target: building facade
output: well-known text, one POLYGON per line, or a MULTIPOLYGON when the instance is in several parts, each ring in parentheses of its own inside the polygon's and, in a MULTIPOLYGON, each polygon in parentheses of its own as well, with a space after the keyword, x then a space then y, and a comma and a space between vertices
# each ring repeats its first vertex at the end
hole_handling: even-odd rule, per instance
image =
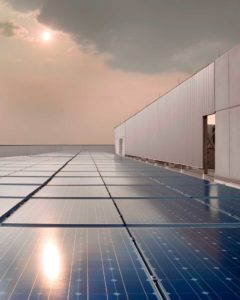
POLYGON ((216 140, 215 147, 215 174, 217 177, 240 181, 240 74, 240 46, 237 46, 191 77, 172 90, 143 109, 115 128, 115 150, 117 154, 137 156, 166 162, 190 166, 197 168, 207 168, 207 148, 208 140, 207 131, 207 116, 215 114, 216 123, 214 140, 216 140))

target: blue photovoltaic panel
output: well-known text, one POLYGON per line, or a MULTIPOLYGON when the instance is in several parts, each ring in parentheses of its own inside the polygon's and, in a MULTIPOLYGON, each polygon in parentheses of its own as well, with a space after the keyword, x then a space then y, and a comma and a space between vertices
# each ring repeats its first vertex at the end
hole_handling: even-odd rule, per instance
POLYGON ((171 189, 177 189, 182 192, 190 195, 193 197, 204 198, 202 199, 209 198, 215 198, 230 199, 228 198, 236 199, 240 200, 240 189, 233 188, 226 186, 218 184, 211 184, 199 183, 184 185, 185 184, 178 185, 177 181, 176 184, 171 183, 173 184, 168 188, 171 189))
POLYGON ((31 199, 26 203, 7 219, 5 223, 22 223, 29 224, 27 223, 42 224, 111 224, 123 224, 111 200, 99 200, 73 199, 31 199))
POLYGON ((2 299, 71 299, 94 299, 99 300, 106 299, 128 299, 132 300, 141 299, 158 299, 147 275, 131 242, 124 229, 57 229, 41 228, 37 229, 27 228, 0 228, 0 245, 1 295, 2 299))
POLYGON ((100 172, 101 176, 106 177, 143 177, 141 176, 145 177, 148 176, 143 173, 139 171, 134 171, 128 172, 124 171, 114 172, 107 171, 109 172, 103 171, 100 172))
POLYGON ((6 176, 8 177, 4 177, 0 178, 0 185, 5 184, 13 184, 19 185, 17 184, 26 185, 36 185, 34 184, 40 185, 45 182, 48 178, 49 177, 20 177, 6 176))
POLYGON ((103 177, 104 181, 106 184, 107 185, 160 185, 160 184, 150 178, 146 177, 109 177, 103 177))
POLYGON ((36 185, 0 185, 0 197, 24 197, 26 196, 38 188, 40 186, 36 185))
POLYGON ((2 198, 1 200, 0 198, 0 217, 11 209, 22 200, 21 198, 17 199, 16 198, 14 199, 9 198, 7 199, 2 198))
POLYGON ((205 199, 201 200, 204 204, 215 208, 219 210, 222 210, 231 215, 234 216, 238 217, 240 222, 240 200, 232 198, 223 198, 225 199, 217 198, 207 198, 209 199, 205 199))
POLYGON ((19 171, 14 173, 12 176, 29 177, 49 177, 53 175, 54 173, 54 171, 29 171, 25 170, 23 171, 19 171))
POLYGON ((75 171, 75 172, 68 171, 64 172, 65 171, 61 171, 56 175, 56 179, 58 177, 96 177, 100 176, 98 172, 83 172, 85 171, 79 172, 75 171))
POLYGON ((97 171, 97 170, 94 164, 90 165, 68 165, 61 170, 64 171, 72 171, 70 172, 75 171, 97 171))
MULTIPOLYGON (((163 198, 167 199, 168 198, 172 198, 177 199, 175 198, 179 198, 182 196, 178 192, 174 191, 163 186, 139 186, 128 185, 124 186, 108 186, 110 193, 113 198, 163 198)), ((182 197, 186 197, 183 194, 182 197)))
POLYGON ((51 171, 55 172, 62 166, 60 165, 61 166, 57 165, 49 165, 43 164, 45 165, 37 165, 37 166, 35 165, 25 169, 27 171, 51 171))
POLYGON ((34 195, 34 197, 47 198, 78 198, 109 198, 109 194, 104 186, 44 186, 39 192, 34 195))
POLYGON ((154 292, 161 290, 161 294, 168 292, 170 299, 240 299, 239 264, 240 203, 239 190, 231 188, 167 169, 101 152, 82 152, 75 157, 76 152, 66 152, 42 154, 38 156, 20 157, 0 159, 0 214, 4 214, 11 209, 11 215, 4 220, 0 229, 0 299, 35 299, 39 300, 48 299, 124 300, 161 299, 154 292), (16 208, 16 204, 32 192, 64 165, 68 161, 67 165, 50 181, 22 205, 16 208), (153 284, 148 274, 157 275, 158 284, 153 284), (109 190, 114 201, 109 196, 109 190))
POLYGON ((100 176, 98 177, 56 177, 51 180, 48 184, 49 185, 104 185, 104 184, 100 176))
POLYGON ((186 229, 174 228, 170 229, 164 228, 150 228, 144 229, 136 228, 131 230, 133 233, 148 260, 171 299, 240 299, 240 229, 206 229, 192 228, 186 229))
POLYGON ((203 204, 193 199, 183 198, 177 199, 139 199, 141 200, 133 199, 127 200, 123 199, 119 200, 115 200, 127 224, 146 224, 179 223, 197 223, 201 224, 212 223, 234 223, 238 222, 236 219, 221 212, 215 208, 210 207, 203 204))
POLYGON ((194 177, 180 173, 176 173, 172 172, 166 176, 167 175, 163 173, 163 176, 158 176, 160 177, 155 176, 154 179, 166 185, 180 186, 185 185, 194 185, 198 186, 199 185, 210 184, 210 182, 209 181, 194 177), (174 174, 171 174, 172 173, 174 174))

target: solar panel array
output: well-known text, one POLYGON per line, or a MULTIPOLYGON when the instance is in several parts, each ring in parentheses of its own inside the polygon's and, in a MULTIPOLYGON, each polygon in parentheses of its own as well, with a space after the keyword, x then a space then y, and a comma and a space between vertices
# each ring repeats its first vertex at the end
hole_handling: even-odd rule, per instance
POLYGON ((57 152, 33 156, 4 158, 0 159, 0 299, 176 299, 240 299, 240 190, 217 184, 159 167, 126 158, 122 158, 110 153, 94 152, 57 152))

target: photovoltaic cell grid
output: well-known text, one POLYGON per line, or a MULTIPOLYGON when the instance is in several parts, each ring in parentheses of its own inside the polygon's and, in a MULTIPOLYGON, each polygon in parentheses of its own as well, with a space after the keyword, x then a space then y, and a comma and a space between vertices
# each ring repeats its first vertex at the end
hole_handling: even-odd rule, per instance
POLYGON ((0 213, 2 226, 0 233, 0 299, 184 299, 240 299, 239 277, 240 242, 239 238, 240 222, 240 190, 217 184, 166 169, 124 158, 118 157, 110 153, 82 152, 78 154, 73 152, 57 152, 26 157, 0 158, 0 213))

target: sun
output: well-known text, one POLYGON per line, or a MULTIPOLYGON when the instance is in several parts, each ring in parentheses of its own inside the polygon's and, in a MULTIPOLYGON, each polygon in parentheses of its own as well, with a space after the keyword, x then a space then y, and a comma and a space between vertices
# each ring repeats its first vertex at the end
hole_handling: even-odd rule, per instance
POLYGON ((52 33, 48 30, 44 30, 42 33, 42 41, 45 42, 50 42, 51 41, 53 37, 52 33))

